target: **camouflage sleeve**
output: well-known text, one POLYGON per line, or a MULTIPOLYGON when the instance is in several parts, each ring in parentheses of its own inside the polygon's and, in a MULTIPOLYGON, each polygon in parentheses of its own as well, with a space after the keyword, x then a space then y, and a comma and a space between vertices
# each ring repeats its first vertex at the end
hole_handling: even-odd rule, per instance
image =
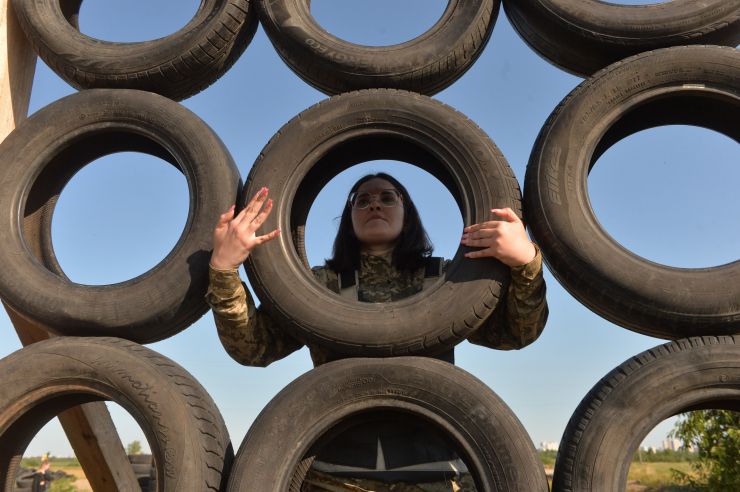
POLYGON ((227 353, 235 360, 243 365, 264 367, 275 361, 283 358, 301 348, 303 344, 284 333, 267 312, 256 307, 249 292, 241 281, 237 269, 229 270, 218 270, 209 268, 209 287, 205 298, 212 310, 219 338, 227 353))
POLYGON ((501 350, 521 349, 537 339, 544 328, 548 315, 548 308, 545 296, 546 289, 542 271, 542 259, 540 250, 536 246, 536 256, 529 264, 511 268, 511 281, 505 296, 501 298, 495 310, 479 329, 467 338, 471 343, 501 350))

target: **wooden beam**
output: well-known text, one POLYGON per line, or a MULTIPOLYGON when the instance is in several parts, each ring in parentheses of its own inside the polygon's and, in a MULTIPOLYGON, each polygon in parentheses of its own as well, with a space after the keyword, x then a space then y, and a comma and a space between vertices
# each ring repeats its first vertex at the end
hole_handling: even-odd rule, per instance
MULTIPOLYGON (((110 415, 104 402, 94 402, 75 407, 61 413, 58 417, 90 484, 95 492, 135 491, 140 489, 134 473, 110 415)), ((35 68, 36 57, 17 22, 9 0, 0 0, 0 143, 19 124, 26 118, 28 110, 35 68)), ((25 317, 3 302, 10 319, 20 339, 24 346, 49 338, 49 330, 25 317)))
POLYGON ((12 11, 10 0, 0 0, 1 7, 0 12, 0 70, 1 74, 0 83, 0 142, 27 116, 36 60, 36 56, 30 47, 12 11))
POLYGON ((59 414, 59 419, 91 486, 94 491, 139 491, 140 487, 109 412, 104 402, 92 402, 75 407, 59 414))

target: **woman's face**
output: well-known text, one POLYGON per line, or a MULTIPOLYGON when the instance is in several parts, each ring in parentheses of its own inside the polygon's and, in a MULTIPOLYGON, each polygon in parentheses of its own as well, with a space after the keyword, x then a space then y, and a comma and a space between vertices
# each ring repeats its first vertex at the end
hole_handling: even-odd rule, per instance
POLYGON ((400 197, 400 193, 389 181, 379 178, 372 178, 359 186, 356 196, 360 199, 354 201, 360 205, 370 202, 364 209, 353 205, 351 215, 354 233, 364 247, 384 248, 393 246, 402 231, 404 215, 403 203, 400 197), (384 191, 387 199, 388 190, 397 196, 395 205, 388 206, 382 199, 384 191))

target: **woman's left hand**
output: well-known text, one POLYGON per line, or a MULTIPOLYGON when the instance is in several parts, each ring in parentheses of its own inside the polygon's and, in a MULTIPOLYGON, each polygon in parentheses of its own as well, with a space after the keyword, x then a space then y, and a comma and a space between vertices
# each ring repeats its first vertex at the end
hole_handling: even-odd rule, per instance
POLYGON ((493 220, 465 227, 461 242, 465 246, 484 248, 480 250, 466 253, 465 256, 469 258, 494 257, 510 267, 520 266, 529 263, 536 255, 536 248, 528 238, 523 223, 515 213, 510 208, 494 209, 490 211, 503 220, 493 220))

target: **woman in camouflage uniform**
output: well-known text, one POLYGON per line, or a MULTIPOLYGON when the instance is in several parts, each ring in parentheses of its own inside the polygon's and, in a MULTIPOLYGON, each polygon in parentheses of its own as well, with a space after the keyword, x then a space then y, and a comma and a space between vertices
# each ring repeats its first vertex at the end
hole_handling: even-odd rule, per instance
MULTIPOLYGON (((419 292, 423 287, 425 259, 430 256, 432 248, 415 206, 405 187, 394 178, 384 173, 364 176, 353 186, 342 214, 332 256, 324 266, 312 269, 316 278, 330 289, 339 293, 338 272, 357 271, 357 300, 364 302, 386 302, 398 300, 419 292)), ((275 230, 263 235, 255 234, 273 208, 267 189, 263 188, 238 215, 234 216, 234 207, 222 215, 214 231, 214 247, 210 264, 210 287, 206 298, 213 311, 219 337, 228 354, 241 364, 263 367, 301 348, 303 344, 281 330, 265 311, 258 309, 239 277, 238 269, 255 247, 277 237, 280 231, 275 230)), ((508 290, 488 320, 467 339, 473 343, 497 349, 519 349, 535 340, 544 328, 548 311, 539 249, 528 239, 523 224, 511 209, 493 209, 499 219, 469 226, 464 229, 460 244, 481 249, 465 254, 469 258, 494 257, 511 268, 512 277, 508 290)), ((400 484, 382 486, 365 480, 336 479, 312 470, 307 479, 315 488, 306 490, 388 490, 401 491, 462 490, 459 484, 449 482, 401 488, 400 484)), ((315 366, 342 357, 318 346, 308 346, 315 366)), ((454 363, 451 350, 438 358, 454 363)))

